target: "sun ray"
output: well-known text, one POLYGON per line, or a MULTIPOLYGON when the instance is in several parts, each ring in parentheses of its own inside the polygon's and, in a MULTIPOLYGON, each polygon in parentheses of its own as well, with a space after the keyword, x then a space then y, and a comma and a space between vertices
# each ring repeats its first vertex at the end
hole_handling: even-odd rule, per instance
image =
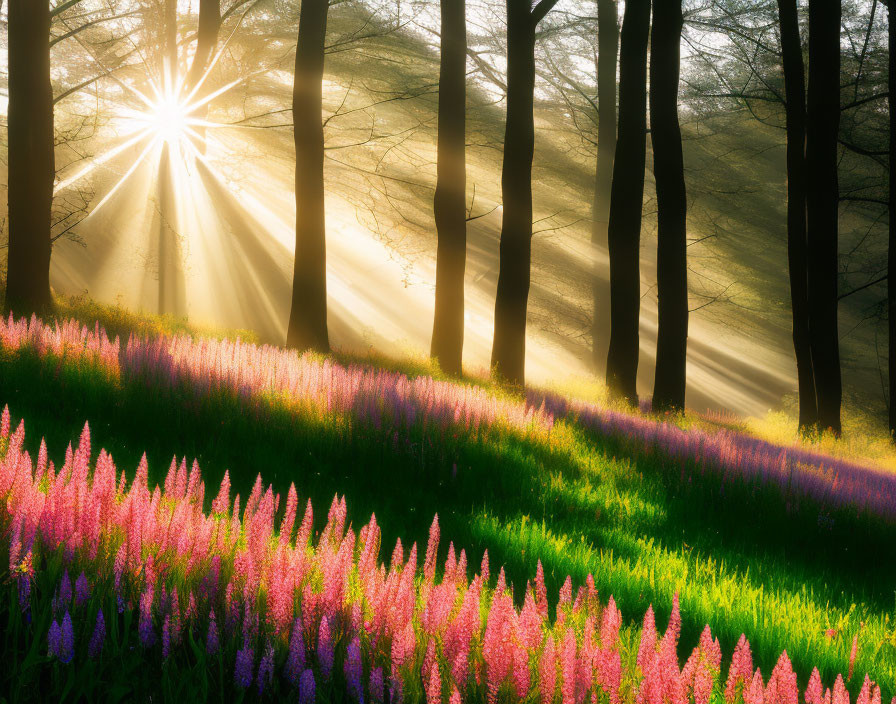
POLYGON ((137 169, 146 158, 149 153, 158 145, 158 138, 153 138, 122 177, 92 210, 92 214, 98 212, 115 194, 124 184, 137 169))
POLYGON ((74 175, 60 182, 54 189, 54 194, 58 194, 76 182, 88 175, 96 169, 104 165, 124 151, 138 143, 143 139, 150 135, 151 129, 146 127, 132 138, 117 147, 112 149, 96 159, 74 175))

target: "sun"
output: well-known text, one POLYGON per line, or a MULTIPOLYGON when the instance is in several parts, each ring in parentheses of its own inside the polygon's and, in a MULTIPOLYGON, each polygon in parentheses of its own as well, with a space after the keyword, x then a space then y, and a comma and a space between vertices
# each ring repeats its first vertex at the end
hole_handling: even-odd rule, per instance
POLYGON ((175 94, 164 96, 146 112, 148 126, 155 132, 159 139, 169 144, 177 144, 186 137, 189 129, 189 113, 190 107, 175 94))

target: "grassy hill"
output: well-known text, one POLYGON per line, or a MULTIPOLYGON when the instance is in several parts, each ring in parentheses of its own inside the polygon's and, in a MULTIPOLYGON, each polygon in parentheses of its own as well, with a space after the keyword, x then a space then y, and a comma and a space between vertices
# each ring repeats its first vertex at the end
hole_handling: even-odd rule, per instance
MULTIPOLYGON (((205 481, 213 488, 227 469, 233 491, 247 497, 258 473, 281 495, 295 482, 300 498, 325 507, 335 493, 346 496, 349 522, 359 526, 374 512, 382 529, 382 545, 424 543, 434 515, 438 514, 442 532, 476 566, 487 549, 493 569, 503 566, 519 603, 540 559, 549 593, 555 595, 568 574, 577 588, 590 573, 602 598, 614 597, 628 624, 636 623, 651 604, 664 624, 676 593, 682 604, 682 653, 689 652, 707 622, 728 656, 743 632, 762 671, 769 672, 785 648, 804 686, 812 667, 818 667, 827 683, 848 667, 853 636, 858 640, 857 672, 866 672, 888 692, 894 690, 891 573, 892 517, 873 515, 799 494, 766 479, 725 473, 754 462, 743 454, 737 463, 708 471, 697 459, 679 460, 668 446, 645 444, 625 431, 599 430, 585 419, 614 413, 603 406, 587 406, 570 415, 559 414, 547 433, 526 424, 481 422, 475 429, 442 425, 437 405, 405 422, 390 414, 388 387, 347 411, 320 411, 320 401, 264 389, 235 393, 208 376, 171 377, 164 366, 133 367, 134 354, 124 351, 111 368, 78 355, 76 344, 61 353, 27 344, 17 349, 8 341, 0 346, 0 399, 28 428, 26 447, 36 457, 41 436, 46 437, 49 456, 61 460, 66 444, 76 445, 85 419, 90 422, 92 448, 105 448, 130 478, 145 451, 151 486, 163 480, 172 458, 198 459, 205 481)), ((181 322, 136 315, 83 302, 63 303, 61 313, 100 322, 118 334, 134 333, 167 349, 169 331, 191 331, 181 322)), ((676 420, 692 434, 726 432, 717 420, 694 416, 676 420)), ((482 398, 511 408, 523 399, 487 384, 482 398)), ((383 374, 368 362, 343 357, 348 373, 383 374)), ((390 365, 426 382, 426 366, 394 362, 390 365)), ((893 472, 891 454, 873 462, 882 472, 893 472)), ((306 365, 333 364, 308 356, 306 365)), ((194 343, 213 350, 200 336, 194 343)))

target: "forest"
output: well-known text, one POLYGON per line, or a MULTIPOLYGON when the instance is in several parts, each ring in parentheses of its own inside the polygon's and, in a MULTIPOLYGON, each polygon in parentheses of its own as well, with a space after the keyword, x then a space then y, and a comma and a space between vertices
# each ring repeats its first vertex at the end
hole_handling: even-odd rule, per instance
POLYGON ((896 196, 890 0, 0 0, 0 216, 0 701, 234 701, 612 704, 896 704, 896 196))

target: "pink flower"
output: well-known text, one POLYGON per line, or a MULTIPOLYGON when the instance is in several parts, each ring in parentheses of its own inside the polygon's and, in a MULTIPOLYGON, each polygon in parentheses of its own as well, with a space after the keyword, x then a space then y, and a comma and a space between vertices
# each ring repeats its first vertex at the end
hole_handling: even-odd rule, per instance
POLYGON ((552 704, 556 688, 557 664, 556 653, 553 638, 549 633, 543 652, 540 659, 539 670, 539 679, 540 695, 542 704, 552 704))

